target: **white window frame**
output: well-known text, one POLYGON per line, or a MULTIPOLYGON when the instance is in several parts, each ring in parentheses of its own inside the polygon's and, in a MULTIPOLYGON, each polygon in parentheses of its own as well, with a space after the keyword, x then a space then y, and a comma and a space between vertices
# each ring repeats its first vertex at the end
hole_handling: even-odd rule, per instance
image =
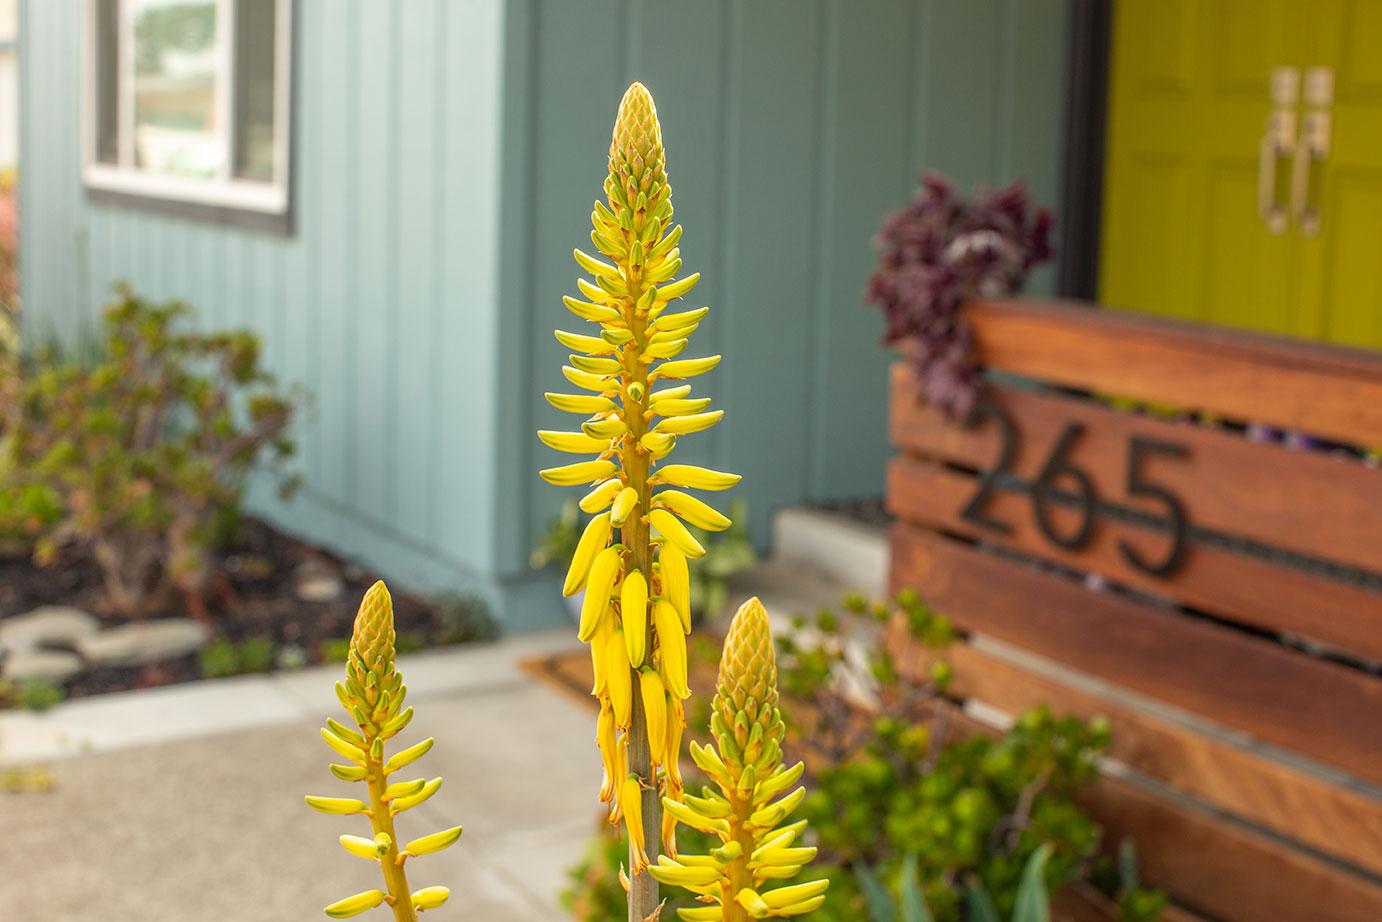
MULTIPOLYGON (((88 188, 152 199, 286 216, 290 205, 293 14, 294 0, 277 0, 275 29, 274 176, 270 182, 234 177, 236 129, 233 112, 235 0, 215 0, 217 21, 216 37, 219 68, 216 103, 218 124, 225 126, 221 138, 225 154, 220 172, 213 178, 182 177, 138 170, 133 164, 134 81, 125 75, 117 105, 119 165, 98 162, 96 118, 98 69, 96 59, 97 0, 86 0, 84 8, 82 136, 83 178, 88 188)), ((133 6, 130 0, 117 0, 121 36, 117 43, 120 74, 129 75, 133 68, 133 6)))

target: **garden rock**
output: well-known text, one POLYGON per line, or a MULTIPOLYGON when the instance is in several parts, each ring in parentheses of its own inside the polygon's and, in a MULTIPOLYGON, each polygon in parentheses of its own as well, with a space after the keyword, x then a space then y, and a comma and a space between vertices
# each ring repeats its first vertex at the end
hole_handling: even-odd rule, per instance
POLYGON ((95 617, 79 609, 67 606, 42 606, 24 614, 0 621, 0 650, 21 651, 54 644, 74 645, 80 638, 94 634, 99 630, 99 623, 95 617))
POLYGON ((165 619, 129 624, 77 639, 76 649, 91 664, 107 666, 126 666, 139 665, 178 657, 195 652, 205 646, 210 638, 210 629, 200 622, 184 619, 165 619))
POLYGON ((0 677, 17 684, 36 680, 58 686, 82 670, 82 661, 77 655, 69 652, 37 649, 20 649, 7 652, 0 663, 0 677))
POLYGON ((298 567, 295 573, 295 590, 300 600, 308 602, 328 602, 339 598, 344 589, 343 581, 333 570, 321 564, 310 561, 298 567))

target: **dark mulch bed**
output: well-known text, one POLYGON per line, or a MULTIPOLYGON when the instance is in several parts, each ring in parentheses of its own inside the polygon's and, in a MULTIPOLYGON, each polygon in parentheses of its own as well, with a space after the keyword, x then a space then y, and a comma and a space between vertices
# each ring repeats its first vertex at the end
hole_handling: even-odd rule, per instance
MULTIPOLYGON (((377 575, 253 519, 245 519, 233 544, 220 555, 219 573, 206 594, 213 647, 266 639, 272 646, 269 669, 291 668, 343 659, 358 603, 377 575), (298 586, 308 579, 340 582, 340 593, 326 601, 305 600, 299 595, 298 586)), ((46 605, 76 606, 96 616, 105 628, 129 622, 105 606, 100 571, 89 559, 72 557, 40 569, 26 556, 0 555, 0 620, 46 605)), ((484 601, 467 596, 425 597, 391 587, 400 652, 491 638, 497 631, 484 601)), ((64 685, 68 698, 190 681, 204 677, 203 654, 185 656, 136 667, 92 667, 64 685)), ((170 610, 151 617, 189 617, 185 610, 170 610)))

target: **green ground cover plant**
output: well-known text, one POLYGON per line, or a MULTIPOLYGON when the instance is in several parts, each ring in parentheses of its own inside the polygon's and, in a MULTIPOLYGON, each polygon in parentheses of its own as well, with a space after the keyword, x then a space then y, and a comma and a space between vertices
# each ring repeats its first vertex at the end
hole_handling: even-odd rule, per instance
MULTIPOLYGON (((914 861, 918 894, 936 922, 970 922, 974 893, 981 890, 999 918, 1012 918, 1035 855, 1041 852, 1041 884, 1051 894, 1074 881, 1095 881, 1118 901, 1125 921, 1146 922, 1158 916, 1165 896, 1139 886, 1134 875, 1112 873, 1100 858, 1101 830, 1074 802, 1080 787, 1095 778, 1097 757, 1108 747, 1109 727, 1100 719, 1084 722, 1038 709, 1021 716, 1008 731, 993 737, 955 734, 947 693, 951 673, 942 655, 956 635, 948 621, 909 591, 887 604, 868 604, 854 596, 842 609, 794 619, 794 629, 778 639, 782 715, 788 729, 788 744, 805 754, 807 793, 798 815, 808 821, 819 850, 815 868, 834 882, 812 919, 821 922, 852 922, 870 918, 870 877, 895 892, 914 861)), ((620 916, 603 915, 616 874, 597 844, 573 872, 566 903, 582 922, 612 922, 620 916)), ((690 739, 707 739, 710 714, 705 707, 688 708, 690 739)))

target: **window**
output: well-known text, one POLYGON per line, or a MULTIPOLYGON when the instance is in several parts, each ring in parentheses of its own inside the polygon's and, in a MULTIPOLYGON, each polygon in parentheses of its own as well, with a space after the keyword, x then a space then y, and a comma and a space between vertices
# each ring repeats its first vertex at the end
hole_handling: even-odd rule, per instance
POLYGON ((288 211, 291 0, 88 0, 87 89, 84 177, 89 188, 152 200, 189 203, 226 210, 283 215, 288 211))

